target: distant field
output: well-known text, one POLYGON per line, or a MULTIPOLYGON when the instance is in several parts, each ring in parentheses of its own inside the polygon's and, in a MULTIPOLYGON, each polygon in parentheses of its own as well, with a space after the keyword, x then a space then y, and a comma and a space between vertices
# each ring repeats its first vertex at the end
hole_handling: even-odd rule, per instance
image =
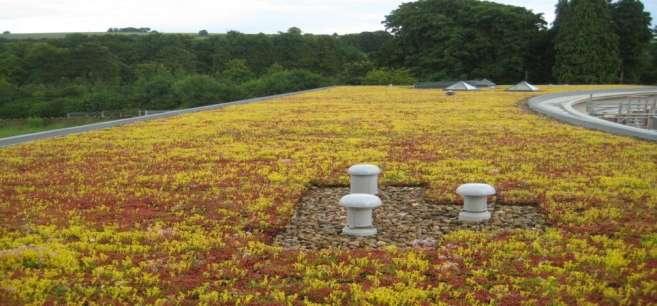
POLYGON ((41 118, 32 118, 28 119, 0 120, 0 138, 8 137, 25 134, 43 131, 80 125, 92 123, 100 121, 100 118, 70 118, 72 119, 62 118, 45 119, 41 118))
MULTIPOLYGON (((0 34, 0 38, 13 39, 55 39, 64 38, 68 35, 75 34, 81 34, 90 36, 103 35, 146 35, 151 33, 137 32, 117 32, 119 33, 111 32, 113 33, 107 32, 63 32, 59 33, 22 33, 0 34)), ((162 33, 165 34, 177 34, 195 36, 199 35, 196 33, 162 33)), ((208 34, 211 35, 219 35, 217 34, 208 34)))

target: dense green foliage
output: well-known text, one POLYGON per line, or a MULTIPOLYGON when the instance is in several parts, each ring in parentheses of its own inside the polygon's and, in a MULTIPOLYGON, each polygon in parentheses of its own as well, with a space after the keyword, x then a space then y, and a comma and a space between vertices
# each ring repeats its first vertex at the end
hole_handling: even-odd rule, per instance
POLYGON ((555 46, 556 53, 555 58, 554 76, 559 82, 574 83, 612 83, 618 81, 618 73, 620 64, 618 36, 614 30, 613 20, 606 0, 571 0, 566 6, 566 15, 561 21, 559 30, 556 37, 555 46))
POLYGON ((650 58, 648 50, 651 38, 650 17, 639 0, 620 0, 613 2, 605 0, 559 0, 556 4, 556 18, 551 29, 547 28, 543 17, 523 8, 476 0, 421 0, 403 4, 386 18, 385 26, 395 36, 381 47, 388 57, 377 62, 390 66, 409 69, 421 80, 470 79, 486 77, 501 83, 515 82, 523 78, 538 83, 551 82, 584 83, 647 82, 656 81, 651 72, 657 66, 649 66, 650 58))
POLYGON ((621 66, 620 67, 620 82, 636 83, 639 82, 649 60, 648 53, 649 43, 653 37, 649 27, 651 22, 650 14, 644 11, 644 7, 640 0, 620 0, 612 4, 612 14, 619 38, 621 66))
POLYGON ((193 106, 334 84, 411 84, 416 81, 431 81, 487 78, 499 83, 512 83, 524 79, 537 83, 563 82, 574 83, 657 83, 657 44, 653 42, 650 17, 639 0, 557 0, 556 19, 550 29, 541 15, 524 8, 477 0, 420 0, 403 4, 384 19, 386 31, 341 35, 320 35, 304 34, 297 28, 271 35, 233 32, 211 35, 203 29, 198 35, 160 34, 148 28, 111 28, 106 35, 71 34, 64 38, 12 40, 0 38, 0 119, 38 116, 57 117, 70 112, 127 109, 168 109, 193 106))
POLYGON ((653 40, 651 44, 649 45, 647 55, 646 54, 647 62, 646 66, 647 68, 642 75, 642 82, 657 82, 657 40, 653 40))
POLYGON ((313 88, 338 82, 360 84, 368 71, 374 69, 365 52, 353 46, 349 41, 357 42, 359 37, 350 37, 348 41, 337 36, 303 34, 295 27, 277 35, 230 33, 203 37, 165 34, 88 36, 73 33, 62 39, 24 40, 0 40, 0 117, 9 118, 36 116, 57 117, 69 112, 123 109, 168 109, 201 105, 250 97, 313 88))
POLYGON ((557 6, 557 19, 553 27, 554 37, 555 60, 553 73, 555 78, 558 82, 574 83, 600 83, 623 82, 628 83, 651 82, 656 81, 651 72, 656 66, 650 66, 650 56, 649 49, 652 36, 650 28, 651 18, 649 13, 644 11, 644 7, 640 0, 619 0, 615 2, 611 2, 604 0, 560 0, 557 6))
POLYGON ((386 18, 385 25, 395 36, 395 53, 391 54, 394 63, 399 66, 408 68, 419 77, 430 80, 490 78, 500 82, 512 82, 523 78, 529 67, 530 50, 538 36, 546 28, 543 18, 523 8, 474 0, 423 0, 403 4, 386 18))
POLYGON ((393 70, 389 69, 376 69, 368 72, 363 80, 363 83, 369 85, 383 85, 394 84, 409 85, 414 83, 415 79, 408 70, 400 69, 393 70))

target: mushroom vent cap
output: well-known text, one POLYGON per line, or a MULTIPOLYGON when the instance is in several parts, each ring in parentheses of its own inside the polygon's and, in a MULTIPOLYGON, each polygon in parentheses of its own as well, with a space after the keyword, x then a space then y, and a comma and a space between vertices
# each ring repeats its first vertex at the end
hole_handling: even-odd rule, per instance
POLYGON ((348 170, 348 173, 351 175, 361 176, 374 175, 381 173, 381 169, 378 166, 370 164, 359 164, 351 166, 348 170))
POLYGON ((342 197, 340 201, 341 205, 348 208, 371 208, 369 209, 375 208, 381 206, 382 203, 379 197, 370 194, 354 193, 355 194, 350 194, 342 197))
POLYGON ((467 183, 469 184, 464 184, 458 187, 456 191, 459 195, 464 196, 471 196, 478 197, 494 195, 496 192, 494 188, 490 185, 481 183, 467 183))

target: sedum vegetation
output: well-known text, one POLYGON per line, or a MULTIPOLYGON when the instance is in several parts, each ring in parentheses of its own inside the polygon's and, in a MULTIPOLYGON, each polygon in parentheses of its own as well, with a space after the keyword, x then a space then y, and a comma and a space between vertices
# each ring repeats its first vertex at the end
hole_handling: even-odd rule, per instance
MULTIPOLYGON (((501 91, 462 92, 448 97, 440 91, 387 87, 340 87, 260 103, 210 111, 15 146, 0 151, 0 297, 2 303, 133 304, 371 304, 392 305, 424 303, 467 304, 649 304, 657 300, 657 144, 557 123, 524 110, 521 101, 532 94, 501 91), (433 205, 461 205, 453 190, 462 182, 479 181, 495 185, 498 205, 537 205, 553 225, 546 233, 524 230, 497 232, 458 231, 441 238, 436 248, 427 249, 339 250, 304 252, 272 246, 272 237, 283 230, 304 190, 310 185, 348 185, 347 166, 367 161, 383 167, 382 184, 426 184, 433 205)), ((548 92, 609 87, 605 86, 545 87, 548 92)))

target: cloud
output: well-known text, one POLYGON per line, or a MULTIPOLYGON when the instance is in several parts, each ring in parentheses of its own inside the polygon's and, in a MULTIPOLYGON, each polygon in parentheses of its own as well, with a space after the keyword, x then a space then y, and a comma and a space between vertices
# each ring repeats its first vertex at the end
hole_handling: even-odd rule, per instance
POLYGON ((62 32, 85 31, 103 31, 110 27, 145 26, 165 32, 195 32, 204 27, 212 32, 223 32, 227 30, 237 30, 245 32, 262 32, 271 33, 285 30, 293 25, 299 27, 307 32, 328 33, 383 29, 381 22, 388 13, 399 5, 402 1, 378 0, 357 0, 319 1, 303 0, 283 1, 261 0, 221 1, 197 0, 182 1, 162 0, 143 0, 139 1, 117 0, 111 1, 43 0, 0 0, 0 29, 6 29, 15 32, 62 32))
MULTIPOLYGON (((286 30, 293 26, 301 28, 304 32, 331 34, 335 32, 340 34, 383 29, 382 22, 387 14, 406 1, 392 0, 292 0, 288 1, 274 0, 241 0, 237 1, 215 0, 189 0, 182 2, 178 0, 122 0, 100 1, 62 0, 0 0, 0 31, 9 30, 15 33, 28 32, 67 32, 104 31, 110 27, 148 27, 164 32, 196 32, 201 29, 206 29, 212 32, 223 32, 233 30, 249 33, 273 33, 286 30)), ((551 22, 554 17, 554 5, 557 1, 531 0, 496 0, 495 2, 527 7, 537 13, 543 13, 547 21, 551 22)), ((657 3, 646 4, 655 15, 657 11, 657 3)))

